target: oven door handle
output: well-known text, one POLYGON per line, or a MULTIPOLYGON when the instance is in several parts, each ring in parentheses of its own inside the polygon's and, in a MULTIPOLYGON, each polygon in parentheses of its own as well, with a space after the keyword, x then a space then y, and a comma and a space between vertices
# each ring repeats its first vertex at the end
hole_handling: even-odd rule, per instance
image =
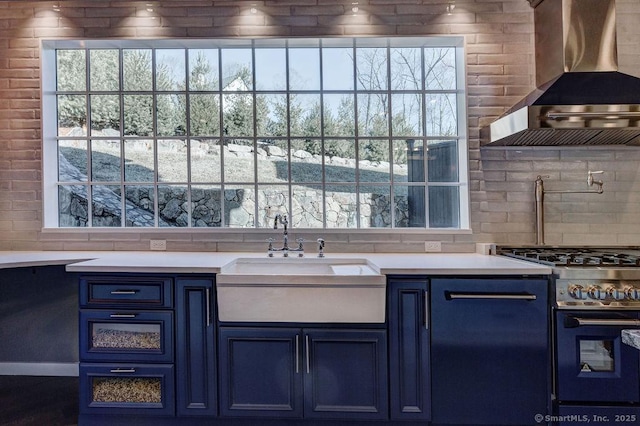
POLYGON ((457 292, 445 291, 445 300, 466 299, 480 299, 487 300, 485 299, 502 300, 517 300, 534 301, 538 298, 535 294, 525 293, 489 293, 461 292, 457 292))
POLYGON ((588 318, 570 317, 566 317, 564 323, 565 328, 574 328, 582 326, 607 326, 636 327, 640 327, 640 319, 618 319, 596 318, 588 318))

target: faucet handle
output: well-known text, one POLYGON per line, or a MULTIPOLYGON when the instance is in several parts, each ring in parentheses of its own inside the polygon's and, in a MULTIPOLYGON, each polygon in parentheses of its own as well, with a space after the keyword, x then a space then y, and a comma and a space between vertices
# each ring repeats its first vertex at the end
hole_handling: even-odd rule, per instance
POLYGON ((267 237, 266 242, 268 242, 268 255, 269 257, 273 257, 273 245, 274 239, 272 238, 268 238, 267 237))
POLYGON ((298 257, 304 257, 304 249, 303 245, 304 241, 304 238, 297 238, 296 241, 298 244, 297 250, 298 254, 298 257))
POLYGON ((318 257, 320 258, 324 257, 324 252, 323 252, 325 245, 325 240, 321 238, 319 238, 317 239, 318 247, 318 257))
POLYGON ((587 183, 589 187, 593 186, 594 184, 598 186, 598 191, 602 192, 603 188, 603 181, 601 180, 595 180, 593 176, 595 174, 602 174, 605 172, 603 171, 593 171, 589 170, 588 172, 587 183))

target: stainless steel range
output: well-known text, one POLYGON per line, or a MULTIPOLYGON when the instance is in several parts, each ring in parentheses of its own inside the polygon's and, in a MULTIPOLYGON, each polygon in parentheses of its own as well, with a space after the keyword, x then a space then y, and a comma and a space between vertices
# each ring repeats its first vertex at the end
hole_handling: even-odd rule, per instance
POLYGON ((552 266, 555 279, 555 304, 558 309, 640 309, 640 247, 606 247, 582 248, 560 247, 496 247, 496 254, 552 266))
POLYGON ((621 330, 640 328, 640 247, 598 247, 582 248, 533 246, 535 247, 496 247, 495 253, 513 258, 549 265, 553 270, 552 291, 556 294, 549 311, 552 319, 551 337, 554 369, 552 402, 555 424, 565 426, 582 424, 588 419, 608 419, 607 422, 624 422, 636 424, 640 421, 640 351, 621 342, 621 330))

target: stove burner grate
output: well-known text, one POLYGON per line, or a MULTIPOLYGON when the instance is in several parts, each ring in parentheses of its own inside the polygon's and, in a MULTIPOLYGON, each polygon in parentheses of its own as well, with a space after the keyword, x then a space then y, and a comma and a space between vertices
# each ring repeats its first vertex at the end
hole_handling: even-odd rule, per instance
POLYGON ((592 267, 640 267, 640 255, 612 251, 612 249, 549 248, 545 248, 525 247, 526 248, 499 248, 498 254, 504 255, 524 260, 531 261, 552 266, 569 266, 592 267))

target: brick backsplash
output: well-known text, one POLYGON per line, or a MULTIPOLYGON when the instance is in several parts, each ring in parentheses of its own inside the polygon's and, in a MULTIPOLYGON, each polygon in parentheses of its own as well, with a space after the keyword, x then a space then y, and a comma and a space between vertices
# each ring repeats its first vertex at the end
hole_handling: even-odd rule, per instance
MULTIPOLYGON (((515 148, 480 148, 479 128, 486 125, 533 89, 534 75, 533 35, 533 11, 526 0, 457 0, 454 14, 446 15, 447 0, 360 0, 358 16, 350 14, 351 0, 177 1, 156 1, 153 16, 149 16, 144 1, 0 1, 0 185, 0 250, 149 250, 149 239, 166 239, 168 250, 191 251, 261 250, 270 232, 248 233, 226 230, 114 232, 71 230, 42 231, 40 87, 40 38, 111 38, 323 36, 465 35, 467 71, 471 232, 446 233, 386 232, 305 232, 300 235, 313 242, 320 234, 327 240, 327 251, 423 252, 425 240, 441 240, 444 252, 474 252, 476 243, 529 244, 535 243, 533 186, 536 175, 545 175, 546 189, 586 189, 587 170, 604 170, 605 194, 548 194, 546 198, 546 239, 548 244, 595 244, 640 245, 640 149, 627 147, 515 148), (253 17, 248 10, 254 4, 260 13, 253 17), (52 10, 53 3, 62 5, 59 14, 52 10)), ((640 77, 640 0, 617 0, 620 71, 640 77)))

